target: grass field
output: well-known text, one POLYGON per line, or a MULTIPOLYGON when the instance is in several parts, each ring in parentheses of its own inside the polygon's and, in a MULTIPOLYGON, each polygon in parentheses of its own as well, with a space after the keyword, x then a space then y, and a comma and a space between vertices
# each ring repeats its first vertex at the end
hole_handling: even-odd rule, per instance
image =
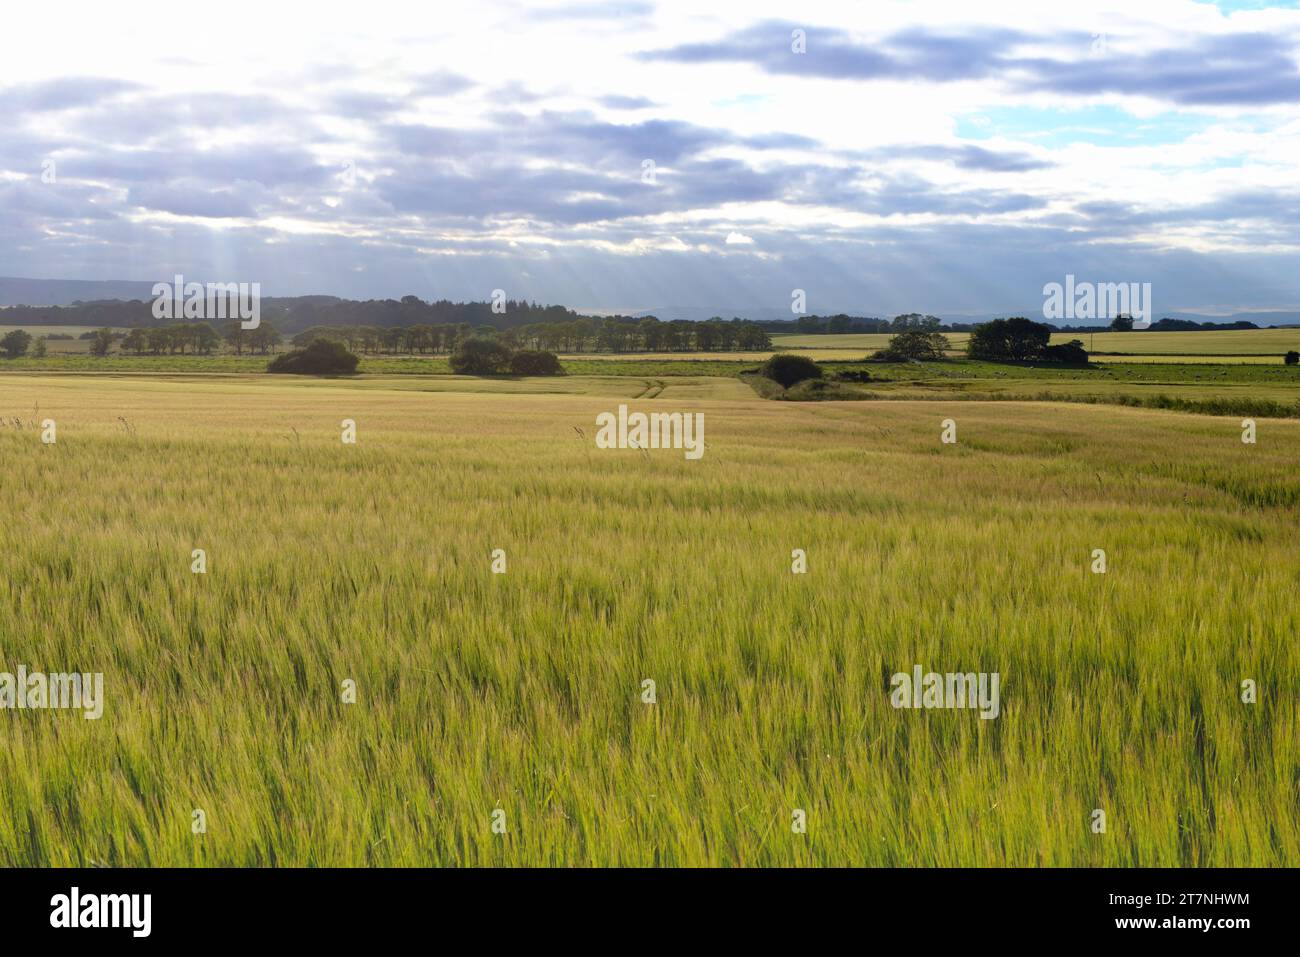
POLYGON ((5 711, 0 776, 0 862, 10 865, 640 864, 1285 865, 1300 859, 1297 607, 1300 422, 1262 420, 1256 445, 1242 444, 1237 419, 1105 406, 1007 402, 765 402, 736 378, 573 376, 565 381, 392 378, 289 382, 249 376, 76 376, 0 375, 0 440, 11 510, 0 530, 0 626, 7 668, 104 672, 106 707, 98 722, 70 712, 5 711), (706 455, 596 449, 595 416, 624 401, 644 410, 703 412, 706 455), (889 676, 914 667, 1001 673, 1001 716, 891 708, 889 676), (790 574, 794 548, 807 549, 808 574, 790 574), (956 419, 958 443, 939 442, 942 419, 956 419), (357 444, 340 442, 340 420, 356 420, 357 444), (57 421, 57 443, 42 445, 40 421, 57 421), (1089 572, 1094 548, 1107 550, 1107 573, 1089 572), (1259 703, 1242 704, 1239 686, 1257 680, 1259 703), (807 834, 791 833, 792 809, 807 811, 807 834), (190 572, 194 548, 207 550, 207 574, 190 572), (356 704, 341 703, 343 680, 356 680, 356 704), (206 812, 207 833, 191 833, 193 810, 206 812), (1089 828, 1096 808, 1107 813, 1106 834, 1089 828), (507 553, 505 574, 490 570, 495 548, 507 553), (656 682, 656 704, 642 703, 644 680, 656 682))

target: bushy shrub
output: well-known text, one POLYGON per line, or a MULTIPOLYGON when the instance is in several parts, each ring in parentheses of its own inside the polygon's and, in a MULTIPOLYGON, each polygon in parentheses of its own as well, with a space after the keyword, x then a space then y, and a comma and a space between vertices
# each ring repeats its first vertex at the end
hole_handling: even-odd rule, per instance
POLYGON ((853 382, 863 383, 873 381, 870 373, 864 370, 842 370, 834 374, 833 378, 838 381, 853 382))
POLYGON ((761 375, 778 383, 787 388, 801 381, 823 378, 823 370, 814 362, 806 357, 789 354, 780 354, 770 357, 759 370, 761 375))
POLYGON ((1295 365, 1300 364, 1300 352, 1294 351, 1295 350, 1286 352, 1284 359, 1284 363, 1287 365, 1295 365))
POLYGON ((268 366, 268 372, 310 375, 350 375, 356 373, 359 357, 350 352, 342 343, 324 339, 316 339, 305 348, 290 351, 275 358, 268 366))
POLYGON ((505 345, 494 339, 483 337, 475 337, 462 342, 450 360, 451 371, 456 374, 480 376, 506 373, 510 371, 511 352, 505 345))
POLYGON ((550 351, 540 350, 522 350, 514 353, 510 361, 510 370, 512 374, 527 376, 541 376, 564 375, 564 370, 556 355, 550 351))
POLYGON ((1047 361, 1075 364, 1086 364, 1089 360, 1089 356, 1081 340, 1075 339, 1063 344, 1049 345, 1044 349, 1042 358, 1047 361))

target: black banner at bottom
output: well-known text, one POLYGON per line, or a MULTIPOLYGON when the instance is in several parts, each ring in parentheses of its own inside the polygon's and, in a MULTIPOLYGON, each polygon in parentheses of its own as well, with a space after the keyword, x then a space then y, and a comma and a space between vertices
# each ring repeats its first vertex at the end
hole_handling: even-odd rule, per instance
POLYGON ((24 941, 126 944, 285 942, 337 946, 426 931, 473 930, 487 941, 634 943, 671 940, 689 922, 691 943, 761 941, 847 934, 862 941, 901 932, 928 943, 1098 939, 1188 942, 1231 947, 1262 931, 1267 938, 1285 932, 1293 922, 1297 870, 1033 870, 1011 869, 909 870, 129 870, 0 870, 0 912, 6 944, 24 941))

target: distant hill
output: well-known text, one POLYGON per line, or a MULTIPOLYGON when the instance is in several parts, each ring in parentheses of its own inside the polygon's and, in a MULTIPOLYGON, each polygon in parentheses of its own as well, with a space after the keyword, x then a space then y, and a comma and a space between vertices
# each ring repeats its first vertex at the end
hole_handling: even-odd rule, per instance
POLYGON ((151 300, 153 282, 124 281, 52 280, 0 277, 0 306, 28 305, 35 306, 65 306, 80 302, 89 302, 107 300, 151 300))
POLYGON ((1248 321, 1260 326, 1273 326, 1300 325, 1300 311, 1240 312, 1225 316, 1217 316, 1175 311, 1160 314, 1172 318, 1185 319, 1205 323, 1225 324, 1238 321, 1248 321))
MULTIPOLYGON (((0 277, 0 307, 20 306, 47 307, 99 304, 122 301, 152 301, 153 282, 114 280, 55 280, 0 277)), ((652 309, 579 309, 579 313, 591 315, 623 314, 640 317, 652 315, 664 321, 679 320, 703 321, 716 316, 729 320, 735 317, 761 322, 791 321, 795 318, 787 308, 773 307, 738 308, 734 307, 664 306, 652 309)), ((265 308, 278 307, 289 328, 329 322, 329 307, 349 301, 328 294, 292 297, 265 297, 262 301, 265 308)), ((1239 321, 1249 321, 1261 326, 1300 326, 1300 311, 1239 312, 1228 315, 1211 315, 1175 310, 1159 311, 1157 318, 1169 317, 1205 323, 1228 324, 1239 321)), ((936 314, 945 323, 975 323, 1013 315, 1038 319, 1042 312, 1040 304, 1034 308, 974 314, 936 314)), ((70 316, 29 317, 31 322, 84 324, 86 319, 70 316)), ((853 316, 891 318, 887 311, 854 309, 844 311, 853 316)), ((171 281, 171 276, 160 281, 171 281)))
MULTIPOLYGON (((629 310, 626 314, 641 317, 652 315, 664 321, 681 319, 700 321, 717 316, 727 319, 737 317, 763 322, 790 320, 794 318, 788 308, 761 307, 757 308, 663 306, 658 308, 629 310)), ((1212 315, 1176 310, 1162 311, 1153 318, 1166 317, 1189 320, 1201 323, 1226 324, 1241 321, 1250 321, 1262 327, 1276 325, 1300 325, 1300 311, 1239 312, 1228 315, 1212 315)), ((934 312, 944 323, 972 324, 1016 315, 1042 321, 1042 302, 1033 307, 992 312, 964 314, 934 312)), ((891 318, 893 314, 887 310, 850 309, 843 311, 852 316, 891 318)), ((594 315, 603 314, 598 310, 583 309, 582 312, 594 315)), ((1070 323, 1048 323, 1056 326, 1070 323)))

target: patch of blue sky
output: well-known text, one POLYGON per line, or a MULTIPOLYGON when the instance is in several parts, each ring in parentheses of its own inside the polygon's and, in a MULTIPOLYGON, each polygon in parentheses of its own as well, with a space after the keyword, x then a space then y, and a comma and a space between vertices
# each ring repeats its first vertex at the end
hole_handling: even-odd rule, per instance
MULTIPOLYGON (((1189 112, 1167 112, 1151 117, 1140 117, 1114 106, 1098 104, 1075 109, 1050 109, 1023 107, 1000 107, 961 115, 957 120, 956 134, 963 139, 980 140, 998 137, 1032 143, 1049 148, 1058 148, 1080 143, 1093 145, 1125 147, 1170 145, 1180 143, 1213 125, 1224 122, 1224 118, 1189 112)), ((1248 122, 1248 117, 1233 118, 1233 126, 1248 122)))
POLYGON ((716 108, 734 108, 753 109, 765 106, 771 101, 771 96, 759 94, 742 94, 730 98, 711 101, 710 105, 716 108))
POLYGON ((1228 14, 1240 11, 1272 9, 1294 9, 1300 6, 1300 0, 1197 0, 1214 6, 1224 13, 1228 14))

